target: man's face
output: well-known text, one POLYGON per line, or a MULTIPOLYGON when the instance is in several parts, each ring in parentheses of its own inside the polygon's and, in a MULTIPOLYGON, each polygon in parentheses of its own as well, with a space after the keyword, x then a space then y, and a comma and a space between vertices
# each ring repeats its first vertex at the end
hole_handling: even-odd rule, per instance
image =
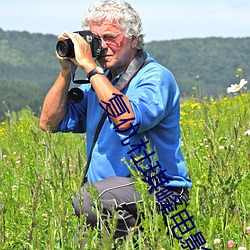
POLYGON ((135 54, 136 48, 137 39, 130 39, 126 37, 123 30, 122 30, 116 25, 104 21, 101 25, 90 21, 90 29, 92 33, 101 38, 103 51, 101 55, 98 59, 98 62, 105 68, 115 72, 115 71, 120 72, 126 67, 133 58, 135 54))

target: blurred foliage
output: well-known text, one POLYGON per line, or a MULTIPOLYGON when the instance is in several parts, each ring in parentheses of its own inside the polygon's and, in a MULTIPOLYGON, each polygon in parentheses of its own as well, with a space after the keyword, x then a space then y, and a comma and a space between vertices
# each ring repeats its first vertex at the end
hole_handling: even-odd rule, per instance
POLYGON ((6 118, 6 114, 11 110, 12 111, 19 111, 21 107, 22 108, 28 108, 32 110, 36 115, 40 115, 41 105, 43 101, 45 95, 45 91, 41 90, 38 86, 34 85, 29 82, 20 82, 16 81, 12 82, 8 82, 5 80, 0 81, 0 98, 1 102, 0 109, 0 120, 4 120, 6 118))
POLYGON ((26 32, 6 31, 0 30, 0 120, 4 120, 5 114, 8 110, 17 111, 27 107, 31 108, 36 114, 38 114, 46 93, 55 81, 60 68, 55 55, 55 45, 57 41, 57 37, 52 35, 32 34, 26 32))

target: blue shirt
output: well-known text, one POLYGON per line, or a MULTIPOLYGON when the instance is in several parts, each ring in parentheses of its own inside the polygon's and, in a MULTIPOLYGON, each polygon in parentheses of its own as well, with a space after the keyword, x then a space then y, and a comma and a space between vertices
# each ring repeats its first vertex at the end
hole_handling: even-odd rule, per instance
MULTIPOLYGON (((128 165, 131 161, 128 151, 132 149, 131 145, 137 145, 141 143, 141 140, 150 140, 151 151, 147 153, 155 151, 153 158, 158 161, 166 177, 165 186, 191 187, 191 181, 187 176, 187 170, 181 150, 181 142, 179 121, 180 117, 179 89, 175 80, 171 72, 147 55, 148 64, 140 70, 137 73, 123 92, 130 101, 135 117, 133 124, 138 125, 137 133, 127 140, 130 146, 123 146, 120 141, 129 136, 115 132, 114 127, 107 117, 104 123, 93 151, 88 173, 88 182, 94 182, 99 181, 111 176, 117 176, 130 177, 130 171, 126 164, 120 160, 125 158, 128 165)), ((77 104, 68 102, 67 112, 65 117, 58 127, 58 131, 81 133, 86 132, 87 144, 87 155, 89 155, 90 150, 96 129, 103 112, 95 93, 91 88, 91 84, 84 84, 79 87, 83 90, 84 96, 83 100, 77 104)), ((138 157, 146 154, 138 150, 134 152, 138 157)), ((120 76, 119 74, 111 83, 115 85, 120 76)))

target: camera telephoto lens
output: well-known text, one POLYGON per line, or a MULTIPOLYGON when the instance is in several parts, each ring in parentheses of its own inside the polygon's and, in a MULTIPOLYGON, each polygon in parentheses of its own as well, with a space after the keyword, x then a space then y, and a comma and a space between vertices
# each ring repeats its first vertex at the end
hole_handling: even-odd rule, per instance
POLYGON ((56 50, 59 56, 63 57, 74 58, 75 54, 74 56, 74 46, 71 40, 69 39, 65 39, 67 40, 58 41, 56 48, 56 50))

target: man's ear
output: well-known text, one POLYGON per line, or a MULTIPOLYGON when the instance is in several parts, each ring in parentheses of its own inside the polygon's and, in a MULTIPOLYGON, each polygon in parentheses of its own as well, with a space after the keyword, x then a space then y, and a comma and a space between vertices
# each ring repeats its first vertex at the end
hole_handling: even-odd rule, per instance
POLYGON ((138 37, 133 37, 132 39, 131 46, 132 48, 136 48, 138 41, 138 37))

